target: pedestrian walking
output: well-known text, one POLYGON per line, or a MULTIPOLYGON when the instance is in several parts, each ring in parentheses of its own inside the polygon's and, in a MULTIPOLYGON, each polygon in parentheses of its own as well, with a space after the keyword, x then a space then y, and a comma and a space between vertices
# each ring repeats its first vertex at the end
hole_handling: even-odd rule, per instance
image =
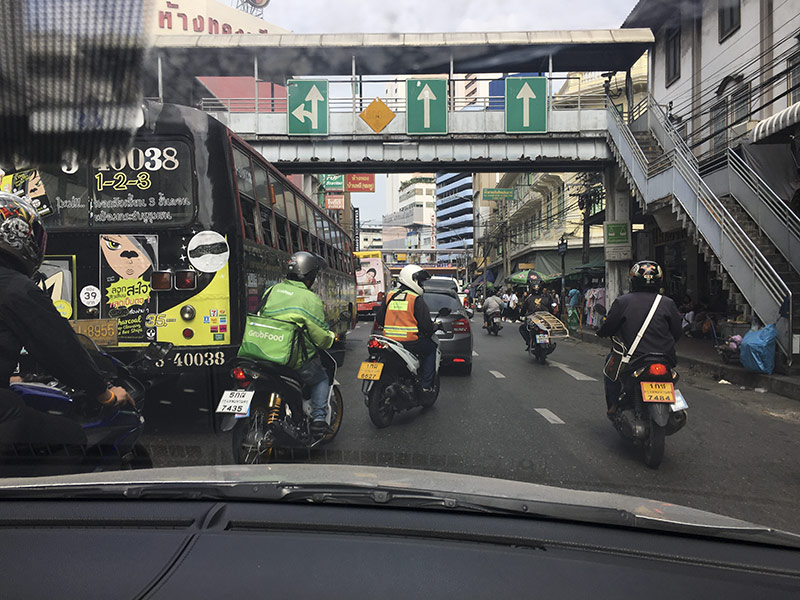
POLYGON ((572 288, 568 293, 567 302, 567 319, 569 330, 578 331, 581 321, 580 307, 582 296, 580 290, 576 288, 572 288))
POLYGON ((511 322, 517 322, 519 315, 519 299, 515 291, 512 288, 509 298, 509 314, 511 322))
POLYGON ((510 290, 506 290, 502 295, 503 307, 503 311, 502 318, 504 322, 507 320, 508 315, 508 311, 510 296, 508 292, 510 290))

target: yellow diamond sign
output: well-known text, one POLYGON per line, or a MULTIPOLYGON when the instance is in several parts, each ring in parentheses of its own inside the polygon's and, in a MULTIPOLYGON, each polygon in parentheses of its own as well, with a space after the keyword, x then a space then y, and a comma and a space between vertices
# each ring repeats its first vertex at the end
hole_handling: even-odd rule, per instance
POLYGON ((360 115, 361 118, 374 132, 379 133, 396 117, 395 113, 379 98, 375 98, 370 104, 360 115))

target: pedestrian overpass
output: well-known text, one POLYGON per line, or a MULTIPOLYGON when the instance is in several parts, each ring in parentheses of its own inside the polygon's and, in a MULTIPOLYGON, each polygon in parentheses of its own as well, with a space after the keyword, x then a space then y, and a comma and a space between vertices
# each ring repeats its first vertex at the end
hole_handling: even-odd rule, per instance
MULTIPOLYGON (((800 219, 745 163, 732 155, 712 173, 701 175, 699 164, 663 111, 651 98, 621 115, 607 94, 588 94, 570 84, 568 93, 560 93, 568 72, 626 72, 624 91, 629 108, 634 106, 631 67, 654 42, 650 30, 448 34, 157 36, 147 95, 166 101, 197 105, 231 127, 284 172, 413 171, 547 171, 604 170, 606 177, 606 220, 629 221, 631 193, 645 212, 668 208, 685 227, 720 277, 740 310, 767 323, 778 321, 778 343, 789 364, 800 348, 800 219), (197 98, 196 77, 208 75, 244 75, 289 85, 287 98, 259 98, 257 82, 250 98, 197 98), (456 74, 535 73, 543 78, 505 79, 502 94, 477 97, 456 74), (405 93, 385 98, 383 106, 372 104, 378 94, 366 94, 371 77, 388 77, 393 81, 411 80, 405 93)), ((627 261, 606 261, 606 286, 611 300, 624 288, 627 261)))
POLYGON ((198 105, 242 136, 279 168, 294 172, 349 171, 364 170, 363 162, 380 171, 460 168, 476 170, 520 169, 561 170, 589 169, 614 161, 606 142, 605 96, 601 93, 590 94, 580 89, 580 78, 571 80, 563 74, 573 71, 590 72, 598 79, 601 72, 627 72, 653 41, 651 30, 627 29, 590 31, 416 34, 310 35, 157 36, 148 95, 165 100, 198 105), (210 75, 247 75, 281 84, 302 76, 318 84, 289 83, 289 97, 259 98, 257 85, 248 98, 197 97, 195 77, 210 75), (478 96, 469 85, 489 73, 537 73, 545 79, 537 94, 525 85, 507 101, 504 94, 478 96), (405 85, 406 77, 422 83, 417 91, 386 96, 386 85, 405 85), (508 117, 518 112, 520 127, 509 129, 508 117), (299 103, 292 100, 293 87, 299 87, 299 103), (557 94, 566 83, 572 86, 569 94, 557 94), (532 127, 537 117, 545 122, 532 127), (415 125, 415 111, 422 121, 415 125))

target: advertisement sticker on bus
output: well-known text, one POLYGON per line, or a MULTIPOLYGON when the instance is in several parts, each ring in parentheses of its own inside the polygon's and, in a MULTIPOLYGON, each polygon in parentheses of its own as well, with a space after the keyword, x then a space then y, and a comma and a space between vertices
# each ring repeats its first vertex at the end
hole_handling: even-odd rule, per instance
POLYGON ((121 342, 142 342, 156 340, 156 328, 147 326, 147 314, 158 312, 155 302, 155 298, 151 298, 151 273, 157 264, 158 244, 158 236, 153 235, 109 234, 101 234, 100 239, 100 264, 101 288, 105 295, 105 301, 101 305, 101 316, 118 319, 118 337, 121 342))

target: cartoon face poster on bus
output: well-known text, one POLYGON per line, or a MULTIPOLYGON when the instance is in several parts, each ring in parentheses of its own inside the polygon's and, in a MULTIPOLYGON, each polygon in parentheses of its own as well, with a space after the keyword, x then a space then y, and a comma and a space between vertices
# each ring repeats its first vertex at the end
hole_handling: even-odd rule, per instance
POLYGON ((118 339, 123 342, 138 342, 155 341, 157 332, 151 327, 146 327, 147 315, 157 311, 155 299, 151 297, 151 276, 153 269, 157 267, 158 237, 151 235, 131 235, 101 234, 100 239, 100 262, 101 288, 104 298, 102 305, 102 317, 118 318, 118 339))

